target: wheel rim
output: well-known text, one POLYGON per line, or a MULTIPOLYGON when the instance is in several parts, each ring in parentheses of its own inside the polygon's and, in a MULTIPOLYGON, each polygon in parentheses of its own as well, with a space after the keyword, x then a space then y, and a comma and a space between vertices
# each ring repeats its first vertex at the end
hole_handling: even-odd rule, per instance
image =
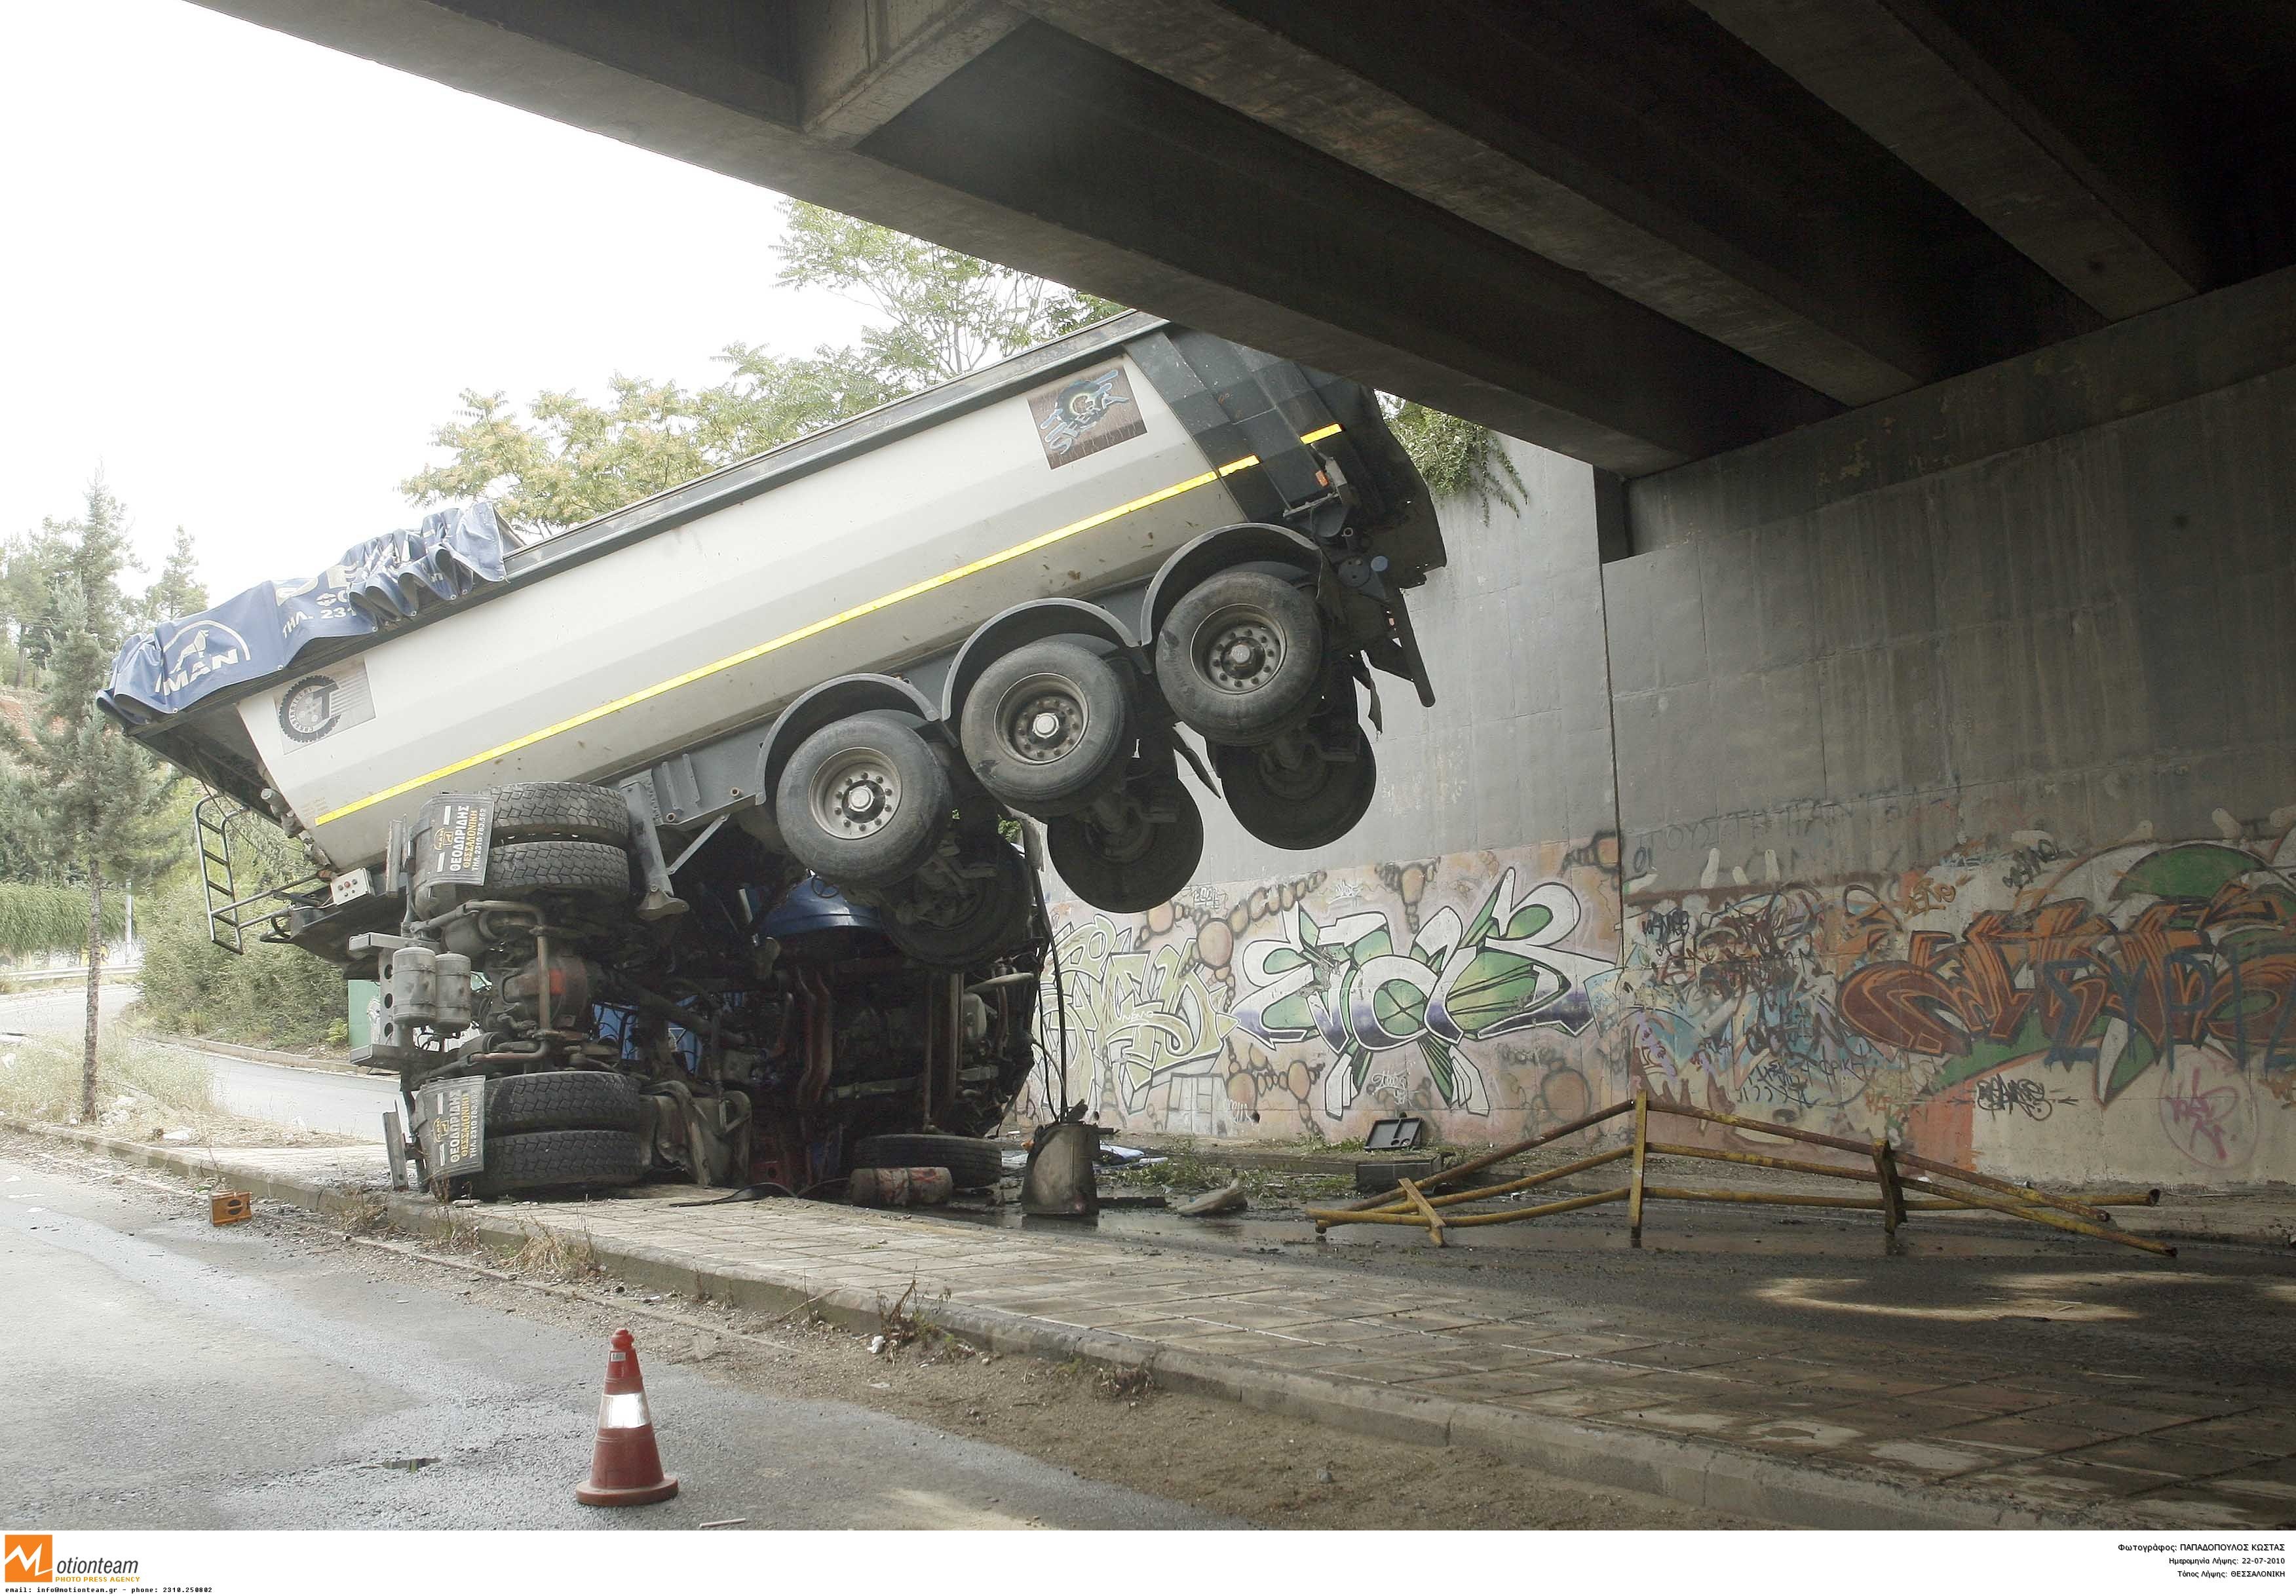
POLYGON ((826 834, 843 839, 864 839, 883 829, 898 811, 902 798, 899 782, 890 759, 879 749, 858 748, 845 750, 825 761, 815 775, 808 794, 812 819, 826 834))
POLYGON ((1024 678, 1010 686, 998 700, 996 719, 998 737, 1005 753, 1022 763, 1038 765, 1051 765, 1070 755, 1083 741, 1091 724, 1085 695, 1078 684, 1062 675, 1042 672, 1024 678))
POLYGON ((1216 610, 1198 626, 1191 643, 1190 656, 1205 681, 1219 692, 1240 696, 1258 691, 1276 676, 1289 652, 1289 641, 1280 622, 1268 611, 1255 604, 1235 603, 1216 610))

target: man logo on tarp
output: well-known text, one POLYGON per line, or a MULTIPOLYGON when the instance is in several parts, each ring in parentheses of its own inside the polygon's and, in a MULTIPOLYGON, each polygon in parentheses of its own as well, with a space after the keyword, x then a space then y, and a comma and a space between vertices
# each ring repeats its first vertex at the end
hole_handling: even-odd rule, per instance
POLYGON ((53 1535, 21 1535, 11 1533, 4 1535, 4 1550, 0 1551, 0 1584, 48 1584, 53 1579, 53 1535))
POLYGON ((1122 366, 1117 365, 1072 380, 1061 387, 1029 400, 1048 463, 1054 469, 1144 433, 1145 424, 1122 366))
POLYGON ((251 652, 244 638, 232 627, 209 618, 187 626, 166 644, 160 692, 170 696, 183 692, 188 686, 210 674, 247 663, 251 652))

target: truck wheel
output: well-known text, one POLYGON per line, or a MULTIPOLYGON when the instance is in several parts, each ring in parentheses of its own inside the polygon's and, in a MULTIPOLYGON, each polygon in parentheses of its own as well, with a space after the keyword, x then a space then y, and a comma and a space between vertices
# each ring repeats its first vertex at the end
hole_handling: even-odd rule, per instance
POLYGON ((1317 699, 1322 669, 1322 625, 1313 597, 1281 577, 1260 571, 1226 571, 1193 587, 1172 607, 1156 639, 1157 677, 1166 699, 1179 719, 1214 744, 1260 744, 1300 723, 1317 699))
POLYGON ((1111 828, 1096 813, 1062 817, 1047 823, 1046 845, 1052 864, 1066 882, 1094 906, 1117 913, 1140 913, 1170 900, 1187 885, 1201 858, 1203 838, 1201 817, 1193 798, 1176 779, 1159 782, 1145 794, 1121 794, 1124 820, 1111 828), (1168 806, 1172 819, 1152 821, 1149 808, 1168 806))
POLYGON ((837 885, 865 888, 890 886, 912 875, 934 852, 950 820, 955 800, 950 779, 931 749, 912 725, 888 712, 869 712, 838 721, 810 736, 799 747, 782 773, 776 791, 776 819, 789 853, 810 871, 837 885))
POLYGON ((630 818, 622 795, 611 789, 578 782, 528 782, 505 785, 496 793, 491 838, 496 844, 542 840, 572 840, 607 845, 627 849, 630 841, 630 818))
POLYGON ((884 1134, 861 1138, 855 1145, 849 1166, 857 1168, 942 1167, 949 1170, 954 1186, 960 1191, 992 1187, 1004 1176, 1003 1151, 996 1144, 969 1137, 926 1133, 922 1134, 884 1134))
POLYGON ((466 898, 553 893, 611 903, 625 901, 630 893, 630 861, 624 848, 594 842, 553 841, 500 844, 489 849, 484 886, 475 889, 464 883, 417 879, 413 892, 416 915, 425 918, 439 916, 466 898))
POLYGON ((960 972, 982 966, 1025 941, 1029 934, 1029 913, 1032 901, 1022 860, 1004 849, 995 876, 975 882, 970 900, 929 905, 937 913, 930 918, 923 913, 905 921, 897 904, 885 921, 886 935, 902 952, 921 963, 944 970, 960 972))
POLYGON ((635 1132, 639 1128, 641 1109, 636 1084, 629 1077, 611 1072, 558 1070, 498 1078, 489 1084, 487 1093, 486 1125, 490 1136, 557 1130, 588 1129, 635 1132))
POLYGON ((1109 661, 1071 640, 1053 639, 1018 648, 991 662, 966 698, 961 717, 960 738, 968 763, 992 796, 1014 809, 1043 819, 1072 812, 1107 787, 1128 752, 1132 736, 1130 708, 1121 677, 1109 661))
POLYGON ((1312 849, 1334 842, 1349 831, 1368 810, 1377 786, 1376 765, 1368 737, 1358 724, 1354 728, 1358 757, 1349 761, 1326 759, 1313 742, 1306 742, 1295 761, 1286 763, 1280 743, 1254 748, 1213 747, 1213 764, 1231 812, 1246 831, 1267 845, 1289 850, 1312 849))
POLYGON ((485 1167, 471 1179, 473 1195, 484 1197, 543 1188, 619 1186, 635 1183, 644 1173, 651 1159, 648 1147, 635 1132, 597 1129, 570 1129, 489 1137, 485 1144, 485 1167))

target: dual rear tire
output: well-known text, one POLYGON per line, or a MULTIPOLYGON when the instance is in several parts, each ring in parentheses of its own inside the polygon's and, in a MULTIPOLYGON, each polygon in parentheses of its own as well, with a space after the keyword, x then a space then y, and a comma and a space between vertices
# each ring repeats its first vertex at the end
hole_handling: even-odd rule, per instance
POLYGON ((487 1085, 485 1166, 470 1181, 474 1196, 497 1197, 525 1191, 627 1186, 644 1177, 651 1153, 642 1131, 642 1107, 635 1081, 612 1072, 560 1070, 498 1077, 487 1085))
POLYGON ((1245 831, 1261 842, 1287 850, 1313 849, 1338 840, 1364 816, 1376 790, 1375 765, 1367 736, 1349 717, 1347 736, 1331 739, 1324 627, 1314 597, 1292 581, 1266 572, 1242 570, 1218 574, 1185 593, 1167 616, 1157 638, 1158 680, 1177 718, 1204 737, 1230 810, 1245 831))

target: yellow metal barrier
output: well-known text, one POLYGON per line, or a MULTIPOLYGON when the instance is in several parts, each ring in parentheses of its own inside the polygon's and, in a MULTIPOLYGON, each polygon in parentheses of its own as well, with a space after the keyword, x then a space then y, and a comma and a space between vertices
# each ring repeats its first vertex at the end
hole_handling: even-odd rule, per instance
POLYGON ((1320 1236, 1337 1224, 1403 1224, 1425 1228, 1436 1246, 1447 1245, 1447 1230, 1520 1221, 1620 1201, 1628 1203, 1630 1246, 1640 1248, 1646 1203, 1666 1201, 1842 1208, 1881 1213, 1887 1251, 1898 1251, 1898 1230, 1916 1212, 1988 1210, 2170 1258, 2175 1247, 2113 1228, 2111 1207, 2157 1205, 2159 1190, 2062 1196, 1912 1154, 1882 1138, 1867 1143, 1711 1110, 1652 1101, 1640 1085, 1631 1099, 1552 1130, 1342 1208, 1307 1210, 1320 1236), (1843 1196, 1653 1185, 1645 1177, 1652 1156, 1721 1162, 1865 1183, 1878 1188, 1876 1196, 1843 1196), (1835 1150, 1870 1162, 1870 1169, 1650 1140, 1651 1116, 1669 1115, 1835 1150), (1463 1177, 1632 1112, 1631 1142, 1528 1177, 1436 1195, 1432 1189, 1456 1185, 1463 1177), (1463 1214, 1444 1212, 1465 1204, 1515 1194, 1625 1158, 1633 1161, 1629 1183, 1617 1189, 1500 1211, 1463 1214))

